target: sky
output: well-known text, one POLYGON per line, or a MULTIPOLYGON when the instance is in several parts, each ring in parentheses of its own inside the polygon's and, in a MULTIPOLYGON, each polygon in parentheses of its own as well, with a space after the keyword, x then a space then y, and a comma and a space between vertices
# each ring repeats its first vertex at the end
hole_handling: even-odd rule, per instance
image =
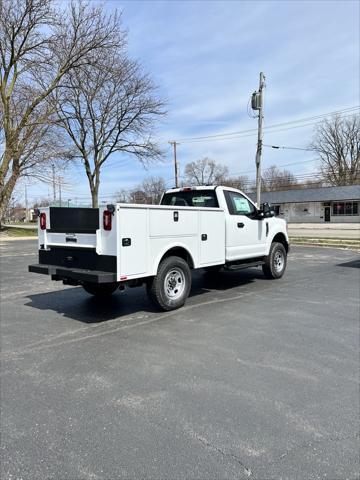
MULTIPOLYGON (((102 173, 100 196, 102 202, 110 201, 117 190, 133 187, 149 176, 162 176, 170 189, 174 185, 172 151, 168 141, 178 140, 178 159, 181 177, 186 163, 206 156, 229 167, 229 174, 255 176, 256 131, 242 137, 191 142, 189 138, 256 129, 257 121, 248 114, 248 103, 252 92, 258 88, 260 70, 266 74, 265 106, 264 115, 265 126, 288 122, 353 107, 360 106, 359 80, 360 76, 359 28, 360 22, 359 2, 350 0, 232 1, 173 1, 105 1, 107 11, 117 8, 122 11, 123 25, 128 31, 129 55, 140 62, 159 87, 159 93, 168 100, 167 115, 157 126, 157 138, 165 153, 164 161, 144 169, 137 161, 123 154, 115 153, 109 160, 102 173)), ((282 149, 277 150, 264 147, 262 169, 274 164, 284 166, 295 174, 315 173, 318 165, 314 152, 282 149)), ((314 124, 307 127, 264 131, 264 144, 297 147, 307 147, 313 134, 314 124)), ((89 199, 89 189, 82 165, 67 170, 66 177, 68 185, 61 196, 80 202, 89 199)), ((27 187, 30 202, 36 198, 51 195, 52 187, 44 184, 32 184, 27 187)))

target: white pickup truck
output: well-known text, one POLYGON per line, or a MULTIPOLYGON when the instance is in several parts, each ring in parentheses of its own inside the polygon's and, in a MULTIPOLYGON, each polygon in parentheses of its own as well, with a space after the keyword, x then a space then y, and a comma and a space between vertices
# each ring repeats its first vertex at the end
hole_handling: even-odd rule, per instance
POLYGON ((28 267, 30 272, 52 275, 52 280, 59 280, 68 285, 81 285, 88 293, 98 296, 110 295, 119 288, 138 286, 145 284, 150 298, 163 310, 172 310, 180 307, 185 303, 191 288, 191 270, 202 268, 214 273, 222 269, 232 270, 248 267, 261 266, 266 277, 277 279, 284 275, 289 247, 286 222, 275 217, 268 204, 263 204, 260 209, 243 193, 233 188, 218 186, 202 186, 171 189, 165 192, 159 205, 140 205, 119 203, 98 208, 61 208, 51 207, 38 209, 39 243, 39 263, 28 267))

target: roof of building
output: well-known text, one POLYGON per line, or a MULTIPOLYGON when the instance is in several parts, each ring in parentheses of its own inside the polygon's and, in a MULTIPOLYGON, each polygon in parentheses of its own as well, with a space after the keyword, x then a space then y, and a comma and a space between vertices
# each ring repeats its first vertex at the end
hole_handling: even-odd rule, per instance
MULTIPOLYGON (((321 202, 335 201, 350 200, 360 200, 360 185, 349 185, 351 186, 327 187, 323 187, 307 189, 297 189, 281 191, 263 192, 261 195, 261 201, 273 204, 280 203, 291 203, 314 202, 318 201, 321 202)), ((255 200, 256 196, 255 194, 249 194, 250 197, 255 200)))

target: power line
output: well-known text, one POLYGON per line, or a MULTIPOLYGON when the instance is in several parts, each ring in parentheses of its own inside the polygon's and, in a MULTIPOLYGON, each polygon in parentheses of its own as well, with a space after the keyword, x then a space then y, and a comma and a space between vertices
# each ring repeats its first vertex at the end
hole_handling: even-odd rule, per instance
MULTIPOLYGON (((183 141, 180 143, 186 144, 199 143, 220 141, 235 140, 239 138, 243 138, 247 137, 256 136, 257 134, 254 130, 252 133, 244 134, 234 134, 231 136, 220 138, 212 138, 201 140, 183 141)), ((317 125, 318 123, 316 120, 315 122, 305 123, 307 124, 294 125, 289 127, 283 128, 279 128, 276 130, 271 130, 266 133, 278 133, 294 129, 301 128, 309 126, 317 125)), ((349 115, 343 115, 342 118, 346 118, 353 115, 353 114, 349 115)), ((263 127, 266 129, 271 127, 263 127)))
MULTIPOLYGON (((289 163, 285 164, 277 165, 276 166, 280 168, 288 166, 296 165, 306 163, 315 162, 319 160, 314 158, 312 159, 306 160, 294 162, 289 163)), ((247 171, 240 172, 234 173, 229 174, 231 175, 239 175, 244 174, 253 173, 253 170, 249 170, 247 171)))
POLYGON ((315 149, 298 147, 282 146, 273 145, 263 144, 264 147, 268 147, 274 149, 283 149, 292 150, 309 151, 318 151, 315 149))
MULTIPOLYGON (((263 130, 269 130, 281 127, 285 127, 289 125, 295 125, 293 124, 308 122, 312 120, 316 120, 330 116, 339 114, 346 113, 354 112, 360 108, 360 106, 354 106, 339 110, 304 118, 272 125, 265 126, 263 130)), ((184 143, 192 143, 198 141, 209 140, 207 139, 223 138, 243 136, 248 136, 245 134, 257 134, 257 129, 250 129, 246 130, 209 135, 204 136, 192 137, 185 138, 179 139, 179 142, 184 143)), ((303 125, 299 125, 291 128, 301 128, 301 127, 315 124, 318 122, 311 122, 303 125)))

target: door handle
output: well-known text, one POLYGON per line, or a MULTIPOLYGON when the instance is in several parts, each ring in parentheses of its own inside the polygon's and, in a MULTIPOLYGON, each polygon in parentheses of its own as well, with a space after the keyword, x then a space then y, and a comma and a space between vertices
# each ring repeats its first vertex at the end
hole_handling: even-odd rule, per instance
POLYGON ((237 225, 238 228, 243 228, 245 226, 244 223, 240 222, 238 222, 237 225))

